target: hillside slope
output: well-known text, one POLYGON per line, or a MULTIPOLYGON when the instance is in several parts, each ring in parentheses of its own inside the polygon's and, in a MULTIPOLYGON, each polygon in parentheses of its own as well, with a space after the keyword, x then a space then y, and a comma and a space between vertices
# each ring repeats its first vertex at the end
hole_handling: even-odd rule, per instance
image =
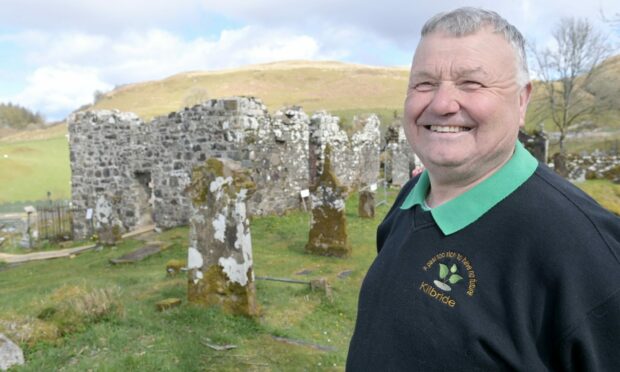
POLYGON ((104 95, 92 108, 97 109, 115 109, 134 112, 145 120, 190 106, 206 99, 227 97, 238 95, 259 97, 272 113, 286 105, 300 105, 308 113, 323 109, 346 116, 347 112, 367 112, 378 111, 393 113, 394 109, 401 112, 408 79, 408 69, 404 67, 398 68, 378 67, 331 62, 291 61, 249 66, 237 69, 209 72, 190 72, 182 73, 160 80, 122 86, 104 95))

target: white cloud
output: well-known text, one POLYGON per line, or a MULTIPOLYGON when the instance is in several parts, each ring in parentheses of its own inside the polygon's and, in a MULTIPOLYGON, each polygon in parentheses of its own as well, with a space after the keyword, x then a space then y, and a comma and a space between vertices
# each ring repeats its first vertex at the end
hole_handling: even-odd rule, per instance
MULTIPOLYGON (((268 0, 255 1, 239 0, 88 0, 49 0, 3 0, 0 21, 3 30, 15 30, 12 34, 0 34, 0 42, 10 43, 23 54, 17 57, 22 63, 20 74, 29 76, 24 89, 18 94, 7 98, 31 106, 51 117, 58 117, 91 100, 94 89, 108 89, 115 85, 160 78, 184 71, 218 69, 285 59, 345 59, 352 62, 379 64, 407 64, 415 47, 422 23, 435 13, 466 5, 483 7, 495 10, 517 26, 525 35, 544 44, 555 21, 562 16, 584 16, 599 21, 599 8, 609 15, 620 11, 618 0, 597 0, 596 4, 574 0, 552 0, 535 5, 529 0, 499 3, 494 0, 452 0, 429 2, 390 0, 374 2, 319 0, 314 1, 268 0)), ((0 62, 0 77, 15 66, 0 62)))
POLYGON ((239 29, 222 31, 219 38, 212 40, 201 38, 186 40, 170 32, 154 29, 143 32, 125 32, 117 38, 101 35, 65 32, 56 34, 30 33, 1 37, 5 40, 17 40, 27 45, 26 61, 38 64, 27 80, 27 86, 20 93, 7 99, 43 113, 49 118, 58 119, 80 106, 91 101, 95 90, 109 90, 115 85, 161 78, 184 71, 195 70, 212 70, 287 59, 336 59, 343 56, 343 52, 335 49, 325 51, 316 39, 287 29, 270 29, 249 26, 239 29))
POLYGON ((35 0, 2 0, 2 12, 0 12, 0 24, 7 28, 50 30, 79 30, 102 33, 113 34, 129 29, 140 29, 151 27, 177 26, 189 22, 196 21, 195 17, 202 8, 201 0, 87 0, 51 0, 47 1, 35 0))
POLYGON ((26 107, 33 108, 37 111, 43 113, 48 119, 55 120, 62 118, 67 113, 77 108, 81 105, 92 102, 94 90, 109 90, 112 86, 101 80, 97 69, 61 64, 56 66, 41 67, 35 70, 33 74, 28 77, 28 85, 23 91, 13 97, 12 101, 26 107))
POLYGON ((524 34, 544 38, 558 18, 567 16, 588 17, 594 22, 600 23, 600 9, 609 14, 620 12, 620 3, 616 0, 599 0, 592 2, 577 0, 551 0, 537 3, 533 7, 531 0, 509 1, 499 2, 495 0, 452 0, 428 2, 397 0, 385 0, 377 2, 361 2, 353 0, 334 1, 330 0, 301 1, 291 4, 291 0, 268 0, 256 1, 238 0, 214 1, 206 0, 205 5, 206 9, 232 18, 237 18, 251 24, 291 26, 299 29, 303 28, 305 32, 312 35, 317 34, 324 28, 350 28, 385 39, 404 47, 415 45, 422 25, 429 18, 439 12, 451 10, 461 6, 470 6, 486 8, 497 12, 519 28, 524 34))

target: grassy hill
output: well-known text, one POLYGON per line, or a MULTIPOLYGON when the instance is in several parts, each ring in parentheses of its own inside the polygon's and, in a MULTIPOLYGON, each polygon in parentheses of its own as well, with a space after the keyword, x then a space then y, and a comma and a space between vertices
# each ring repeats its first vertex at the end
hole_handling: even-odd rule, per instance
POLYGON ((92 108, 96 109, 111 108, 134 112, 145 120, 190 106, 207 98, 218 98, 238 95, 260 97, 272 113, 286 105, 300 105, 309 114, 317 110, 324 109, 349 119, 355 113, 378 112, 391 119, 395 110, 401 113, 408 80, 408 69, 366 66, 333 62, 314 62, 292 61, 260 65, 248 66, 243 68, 210 72, 190 72, 178 74, 162 80, 128 85, 120 87, 104 95, 92 108))
MULTIPOLYGON (((60 124, 42 129, 17 132, 0 139, 0 200, 0 204, 15 202, 22 202, 45 199, 49 190, 53 199, 70 199, 70 177, 69 148, 66 136, 67 132, 67 124, 60 124)), ((17 210, 21 212, 21 205, 16 205, 17 210)), ((4 212, 9 211, 0 209, 4 212)))

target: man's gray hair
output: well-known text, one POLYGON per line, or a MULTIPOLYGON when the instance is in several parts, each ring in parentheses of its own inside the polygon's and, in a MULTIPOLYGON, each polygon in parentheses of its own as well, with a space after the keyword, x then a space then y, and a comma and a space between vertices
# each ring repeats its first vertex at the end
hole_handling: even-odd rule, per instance
POLYGON ((525 39, 516 27, 506 21, 505 19, 495 12, 478 8, 468 7, 462 7, 449 12, 439 13, 428 20, 423 27, 421 33, 422 37, 437 31, 442 31, 451 36, 460 37, 472 34, 485 27, 491 26, 494 32, 502 35, 506 41, 510 43, 515 53, 517 65, 517 80, 520 85, 524 86, 530 81, 525 48, 525 39))

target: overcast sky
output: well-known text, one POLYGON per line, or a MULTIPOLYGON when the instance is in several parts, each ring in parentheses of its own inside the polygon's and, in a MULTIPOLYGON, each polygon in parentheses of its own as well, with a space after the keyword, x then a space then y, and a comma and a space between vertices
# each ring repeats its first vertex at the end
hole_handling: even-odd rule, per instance
POLYGON ((610 17, 620 13, 620 2, 616 0, 553 0, 536 2, 528 0, 503 1, 501 6, 490 0, 463 1, 451 0, 417 2, 410 0, 387 0, 363 2, 351 0, 261 0, 0 0, 0 102, 14 102, 41 113, 49 120, 63 119, 71 110, 92 101, 94 90, 107 91, 117 85, 161 78, 180 72, 194 70, 215 70, 271 61, 299 59, 314 60, 335 60, 372 65, 407 66, 418 41, 420 29, 425 20, 436 13, 467 5, 495 10, 519 28, 527 38, 543 45, 550 42, 550 31, 559 18, 565 16, 587 17, 617 44, 618 32, 602 21, 601 12, 610 17))

